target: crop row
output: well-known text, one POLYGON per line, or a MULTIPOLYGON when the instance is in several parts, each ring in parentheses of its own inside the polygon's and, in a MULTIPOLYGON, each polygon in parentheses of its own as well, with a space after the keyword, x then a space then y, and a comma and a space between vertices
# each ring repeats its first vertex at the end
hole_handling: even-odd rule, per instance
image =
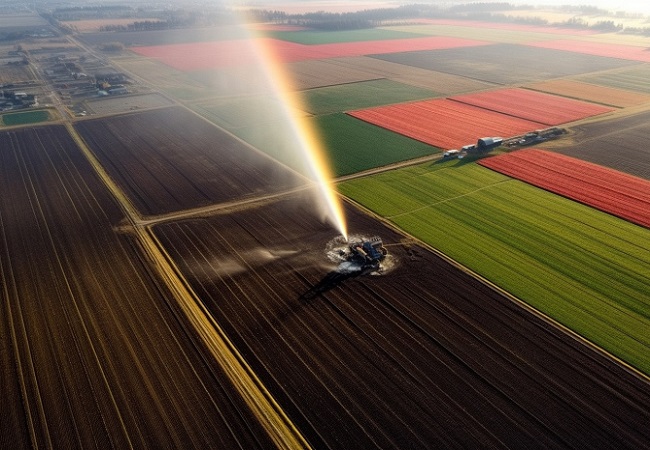
POLYGON ((311 114, 324 114, 342 112, 348 110, 366 108, 408 101, 414 101, 437 96, 435 92, 426 89, 415 87, 385 79, 380 79, 363 82, 324 87, 310 90, 300 94, 303 101, 304 108, 311 114))
POLYGON ((366 70, 362 67, 357 67, 353 64, 341 64, 341 61, 346 61, 347 57, 342 59, 306 60, 283 65, 283 69, 287 76, 288 91, 300 91, 327 86, 332 86, 352 84, 373 80, 378 80, 384 77, 380 74, 366 70))
POLYGON ((597 32, 587 29, 555 27, 512 23, 507 23, 489 22, 474 20, 440 19, 420 19, 417 23, 431 25, 439 25, 453 27, 467 28, 471 30, 479 30, 479 32, 483 32, 488 29, 493 29, 513 31, 522 31, 556 35, 572 35, 576 36, 585 35, 592 35, 597 32))
POLYGON ((530 149, 483 159, 478 162, 483 166, 555 193, 580 202, 646 227, 650 227, 650 181, 567 156, 537 149, 530 149))
POLYGON ((595 104, 521 88, 507 88, 451 97, 452 100, 532 121, 551 126, 557 125, 612 111, 613 108, 595 104))
MULTIPOLYGON (((199 117, 181 108, 170 107, 137 114, 117 116, 101 120, 79 121, 75 126, 110 174, 118 182, 141 213, 147 215, 160 214, 258 195, 262 195, 294 187, 304 182, 280 165, 199 117)), ((285 138, 284 148, 290 148, 285 138)))
POLYGON ((650 55, 645 47, 603 43, 588 41, 566 39, 547 41, 529 43, 528 45, 542 48, 560 50, 608 58, 615 58, 643 62, 650 62, 650 55))
POLYGON ((352 69, 360 70, 379 78, 385 78, 402 83, 427 89, 447 95, 452 95, 467 92, 482 90, 493 87, 494 85, 475 79, 432 70, 417 68, 395 63, 372 57, 363 56, 345 58, 329 59, 328 63, 337 67, 344 73, 352 69))
POLYGON ((646 248, 650 231, 592 208, 487 170, 477 165, 449 162, 444 164, 421 166, 343 183, 339 187, 344 194, 384 216, 391 214, 390 220, 409 233, 421 239, 582 335, 645 372, 650 373, 650 340, 646 332, 650 325, 650 256, 646 248))
MULTIPOLYGON (((422 37, 422 34, 410 32, 406 27, 399 30, 393 30, 386 28, 374 28, 350 30, 340 30, 335 32, 329 31, 320 31, 313 29, 302 29, 295 27, 282 30, 266 27, 261 35, 284 41, 310 46, 328 44, 371 41, 382 41, 417 38, 422 37)), ((259 26, 255 28, 259 31, 259 26)))
POLYGON ((605 86, 598 85, 590 83, 566 79, 557 79, 529 85, 526 86, 527 88, 550 93, 584 100, 596 103, 618 107, 626 107, 636 105, 650 101, 650 96, 640 94, 634 91, 605 86))
POLYGON ((450 148, 457 147, 475 142, 477 137, 497 135, 507 137, 515 135, 542 127, 540 123, 514 117, 446 99, 435 99, 426 101, 398 104, 348 112, 351 116, 404 135, 441 148, 450 148))
POLYGON ((593 73, 581 77, 580 80, 585 82, 638 92, 650 93, 650 65, 636 65, 621 71, 593 73))
POLYGON ((81 448, 187 446, 194 448, 252 448, 266 437, 217 366, 205 358, 187 334, 182 318, 175 315, 171 294, 147 267, 132 234, 116 231, 125 218, 121 209, 63 126, 45 126, 0 133, 0 280, 0 309, 2 418, 0 432, 3 448, 81 448))
MULTIPOLYGON (((342 113, 303 118, 298 121, 299 126, 312 130, 319 135, 320 141, 331 162, 332 174, 337 177, 432 154, 440 150, 429 145, 352 118, 342 113)), ((276 122, 265 123, 264 126, 254 125, 233 130, 234 134, 275 159, 290 167, 300 170, 296 165, 297 161, 296 155, 287 152, 286 138, 276 131, 287 127, 286 123, 275 120, 276 122)))
POLYGON ((47 121, 51 118, 50 114, 48 110, 36 110, 32 111, 10 113, 6 113, 0 116, 0 123, 3 125, 8 126, 30 124, 47 121))

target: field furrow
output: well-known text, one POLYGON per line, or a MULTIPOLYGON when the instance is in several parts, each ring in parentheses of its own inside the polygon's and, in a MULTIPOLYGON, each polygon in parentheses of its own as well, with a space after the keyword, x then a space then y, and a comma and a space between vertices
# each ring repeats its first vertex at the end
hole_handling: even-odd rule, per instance
POLYGON ((0 296, 2 316, 0 323, 3 401, 8 402, 0 421, 3 448, 118 448, 160 446, 203 448, 269 448, 269 440, 216 364, 207 358, 175 309, 171 294, 147 267, 136 241, 126 230, 123 213, 63 126, 0 133, 0 188, 4 194, 0 197, 0 275, 3 281, 0 296))
MULTIPOLYGON (((327 252, 336 241, 336 233, 307 212, 308 205, 297 197, 285 199, 208 218, 156 225, 153 230, 196 292, 289 415, 313 445, 320 448, 403 447, 417 448, 522 445, 549 448, 583 445, 586 441, 612 446, 641 444, 648 433, 638 424, 650 416, 640 399, 650 396, 646 383, 625 377, 609 380, 610 363, 591 349, 554 328, 464 272, 355 209, 345 208, 352 239, 371 234, 381 235, 390 257, 383 274, 364 276, 339 272, 327 252)), ((502 175, 480 168, 488 177, 504 179, 502 175)))

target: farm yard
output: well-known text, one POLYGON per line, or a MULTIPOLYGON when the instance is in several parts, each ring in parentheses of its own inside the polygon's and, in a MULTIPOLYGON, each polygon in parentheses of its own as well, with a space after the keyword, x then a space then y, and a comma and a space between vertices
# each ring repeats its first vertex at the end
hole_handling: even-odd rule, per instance
POLYGON ((53 101, 48 124, 17 123, 0 132, 0 266, 2 301, 0 383, 8 411, 0 422, 0 442, 11 448, 139 447, 222 448, 644 448, 650 438, 650 265, 648 217, 650 66, 645 60, 650 38, 574 28, 421 18, 363 30, 322 31, 280 23, 93 34, 83 31, 27 43, 29 73, 40 79, 45 58, 112 69, 124 77, 127 95, 83 99, 87 108, 70 110, 66 96, 72 93, 58 77, 37 81, 41 103, 53 101), (302 175, 319 164, 305 156, 308 147, 321 148, 333 178, 326 181, 343 204, 347 243, 314 194, 322 191, 302 175), (440 152, 475 142, 480 149, 486 136, 504 136, 503 146, 469 152, 460 160, 440 152), (387 253, 375 262, 372 250, 353 243, 377 235, 387 253), (559 131, 546 141, 545 127, 559 131))

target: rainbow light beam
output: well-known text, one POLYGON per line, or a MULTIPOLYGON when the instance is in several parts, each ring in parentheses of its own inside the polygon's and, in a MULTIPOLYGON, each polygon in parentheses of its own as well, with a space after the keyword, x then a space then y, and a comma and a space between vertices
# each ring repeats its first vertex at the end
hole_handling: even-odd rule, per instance
POLYGON ((314 182, 318 189, 323 218, 332 224, 346 240, 348 239, 346 222, 344 216, 342 204, 333 186, 329 162, 321 145, 319 135, 307 121, 302 120, 297 116, 296 111, 304 110, 299 99, 295 96, 289 96, 289 77, 283 70, 269 43, 271 40, 251 38, 255 55, 259 62, 259 66, 269 81, 272 93, 277 99, 281 109, 280 113, 284 116, 292 134, 292 139, 286 143, 290 147, 297 147, 296 157, 303 157, 306 164, 307 173, 302 174, 314 182))

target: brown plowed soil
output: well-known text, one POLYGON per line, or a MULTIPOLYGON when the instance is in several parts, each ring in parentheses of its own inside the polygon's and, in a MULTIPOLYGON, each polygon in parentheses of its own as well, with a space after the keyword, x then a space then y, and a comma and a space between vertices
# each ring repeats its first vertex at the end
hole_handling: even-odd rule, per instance
POLYGON ((183 274, 296 424, 317 448, 436 448, 449 447, 576 448, 637 448, 649 442, 650 384, 583 343, 569 336, 449 263, 353 208, 346 210, 352 235, 380 235, 391 254, 384 274, 355 276, 341 272, 327 254, 337 233, 314 218, 306 208, 289 200, 205 219, 159 225, 154 229, 183 274))
POLYGON ((272 444, 215 363, 205 356, 176 310, 169 291, 150 273, 132 236, 115 231, 125 216, 63 127, 49 126, 20 131, 0 133, 0 347, 0 390, 3 399, 0 420, 0 447, 8 449, 31 448, 82 449, 99 448, 269 448, 272 444))
POLYGON ((650 111, 641 110, 632 114, 624 114, 601 121, 598 120, 573 127, 566 138, 542 144, 541 146, 560 153, 628 173, 643 178, 650 179, 650 146, 648 146, 648 138, 650 134, 650 111))
POLYGON ((180 107, 173 107, 158 110, 97 120, 89 120, 76 123, 75 127, 109 173, 119 184, 140 212, 145 215, 156 215, 259 195, 263 195, 288 189, 304 183, 294 173, 220 129, 180 107))

